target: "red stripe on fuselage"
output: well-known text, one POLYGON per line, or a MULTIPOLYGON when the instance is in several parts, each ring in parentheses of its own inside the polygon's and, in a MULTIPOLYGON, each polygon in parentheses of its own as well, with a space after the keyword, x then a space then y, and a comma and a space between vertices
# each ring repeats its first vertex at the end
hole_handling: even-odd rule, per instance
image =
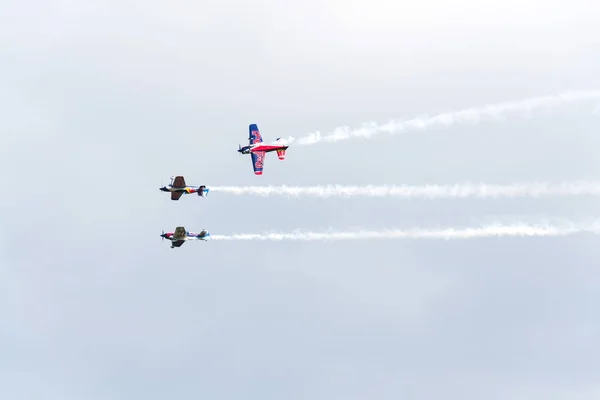
POLYGON ((282 149, 284 149, 288 146, 267 145, 261 145, 251 149, 251 152, 257 152, 259 151, 270 152, 282 149))

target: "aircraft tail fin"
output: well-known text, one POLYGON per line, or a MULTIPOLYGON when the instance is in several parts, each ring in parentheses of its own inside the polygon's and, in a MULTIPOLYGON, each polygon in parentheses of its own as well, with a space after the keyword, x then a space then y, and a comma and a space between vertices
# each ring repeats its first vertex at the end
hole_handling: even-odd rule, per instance
POLYGON ((284 160, 285 158, 286 153, 286 149, 279 149, 281 150, 276 150, 277 155, 279 159, 280 160, 284 160))
POLYGON ((205 185, 203 185, 199 187, 197 193, 199 194, 197 195, 202 197, 208 194, 209 190, 205 185))

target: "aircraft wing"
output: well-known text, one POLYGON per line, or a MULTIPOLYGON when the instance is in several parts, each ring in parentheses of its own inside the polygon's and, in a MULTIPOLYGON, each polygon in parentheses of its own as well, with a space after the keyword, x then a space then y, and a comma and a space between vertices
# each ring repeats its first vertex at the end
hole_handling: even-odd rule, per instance
POLYGON ((258 151, 256 152, 251 152, 251 157, 253 169, 255 174, 258 175, 262 175, 264 162, 266 154, 266 152, 264 151, 258 151))
POLYGON ((179 199, 183 194, 183 192, 171 192, 171 200, 179 200, 179 199))
POLYGON ((172 241, 172 246, 175 247, 179 247, 185 243, 185 241, 183 240, 180 240, 176 241, 172 241))
POLYGON ((184 227, 181 226, 176 228, 174 233, 173 235, 173 239, 182 239, 186 238, 186 231, 184 227))
POLYGON ((182 188, 186 187, 186 183, 183 176, 179 176, 175 177, 172 187, 177 188, 182 188))
POLYGON ((249 143, 250 145, 260 143, 264 142, 263 141, 260 131, 257 125, 258 124, 250 124, 249 127, 249 143))

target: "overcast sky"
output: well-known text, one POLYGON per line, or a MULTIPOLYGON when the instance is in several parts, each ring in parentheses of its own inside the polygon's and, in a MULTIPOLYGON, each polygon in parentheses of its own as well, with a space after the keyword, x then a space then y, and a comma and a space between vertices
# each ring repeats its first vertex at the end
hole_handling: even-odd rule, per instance
POLYGON ((600 89, 600 5, 588 0, 507 0, 496 2, 423 0, 418 2, 374 0, 283 1, 27 1, 5 0, 0 4, 0 168, 3 179, 0 233, 0 398, 17 400, 210 398, 215 399, 503 399, 586 400, 600 397, 598 238, 587 234, 558 238, 515 238, 456 241, 266 242, 191 242, 173 250, 158 235, 179 226, 219 234, 304 229, 468 227, 487 221, 537 221, 544 218, 589 219, 600 214, 597 198, 567 198, 495 200, 300 199, 241 197, 212 192, 206 199, 188 195, 175 203, 157 189, 175 175, 184 175, 189 184, 226 185, 410 184, 472 182, 495 183, 599 179, 600 115, 575 108, 502 121, 434 129, 416 134, 291 147, 284 162, 268 154, 263 176, 254 176, 249 156, 237 154, 237 145, 246 143, 249 123, 257 123, 266 141, 392 118, 405 118, 571 90, 600 89))

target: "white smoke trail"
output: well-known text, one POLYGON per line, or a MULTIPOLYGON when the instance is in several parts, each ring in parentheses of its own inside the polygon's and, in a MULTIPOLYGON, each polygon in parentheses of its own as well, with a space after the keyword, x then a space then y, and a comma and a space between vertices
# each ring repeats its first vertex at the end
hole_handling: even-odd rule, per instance
POLYGON ((552 183, 546 182, 516 183, 503 185, 497 184, 483 184, 464 183, 449 185, 380 185, 354 186, 332 185, 304 186, 222 186, 210 187, 211 191, 222 192, 237 195, 278 196, 327 198, 332 197, 393 197, 405 199, 413 199, 418 198, 433 199, 492 198, 540 197, 559 196, 600 196, 600 182, 584 181, 569 182, 552 183))
POLYGON ((547 223, 543 224, 515 224, 509 225, 495 224, 474 228, 465 228, 461 229, 451 228, 427 229, 411 229, 407 230, 395 229, 376 231, 366 231, 368 230, 337 232, 333 231, 325 232, 308 232, 276 233, 254 233, 223 235, 211 235, 212 240, 222 240, 235 241, 239 240, 284 241, 328 241, 351 240, 377 240, 408 239, 467 239, 493 237, 523 237, 542 236, 549 237, 564 236, 582 233, 600 234, 600 221, 595 221, 591 223, 576 224, 572 223, 554 224, 547 223))
POLYGON ((422 131, 432 127, 441 126, 450 126, 456 124, 476 124, 485 119, 500 119, 510 113, 521 113, 525 116, 529 116, 532 111, 538 108, 545 108, 550 109, 567 103, 600 98, 600 90, 592 90, 588 91, 571 91, 552 96, 544 96, 515 101, 506 102, 441 113, 432 117, 424 116, 408 120, 392 120, 383 124, 378 124, 374 122, 366 123, 361 128, 353 129, 347 126, 335 128, 333 132, 323 135, 318 131, 297 139, 290 136, 287 140, 289 144, 294 143, 301 145, 308 145, 320 142, 336 142, 356 137, 368 138, 381 133, 385 133, 393 135, 412 130, 422 131))

